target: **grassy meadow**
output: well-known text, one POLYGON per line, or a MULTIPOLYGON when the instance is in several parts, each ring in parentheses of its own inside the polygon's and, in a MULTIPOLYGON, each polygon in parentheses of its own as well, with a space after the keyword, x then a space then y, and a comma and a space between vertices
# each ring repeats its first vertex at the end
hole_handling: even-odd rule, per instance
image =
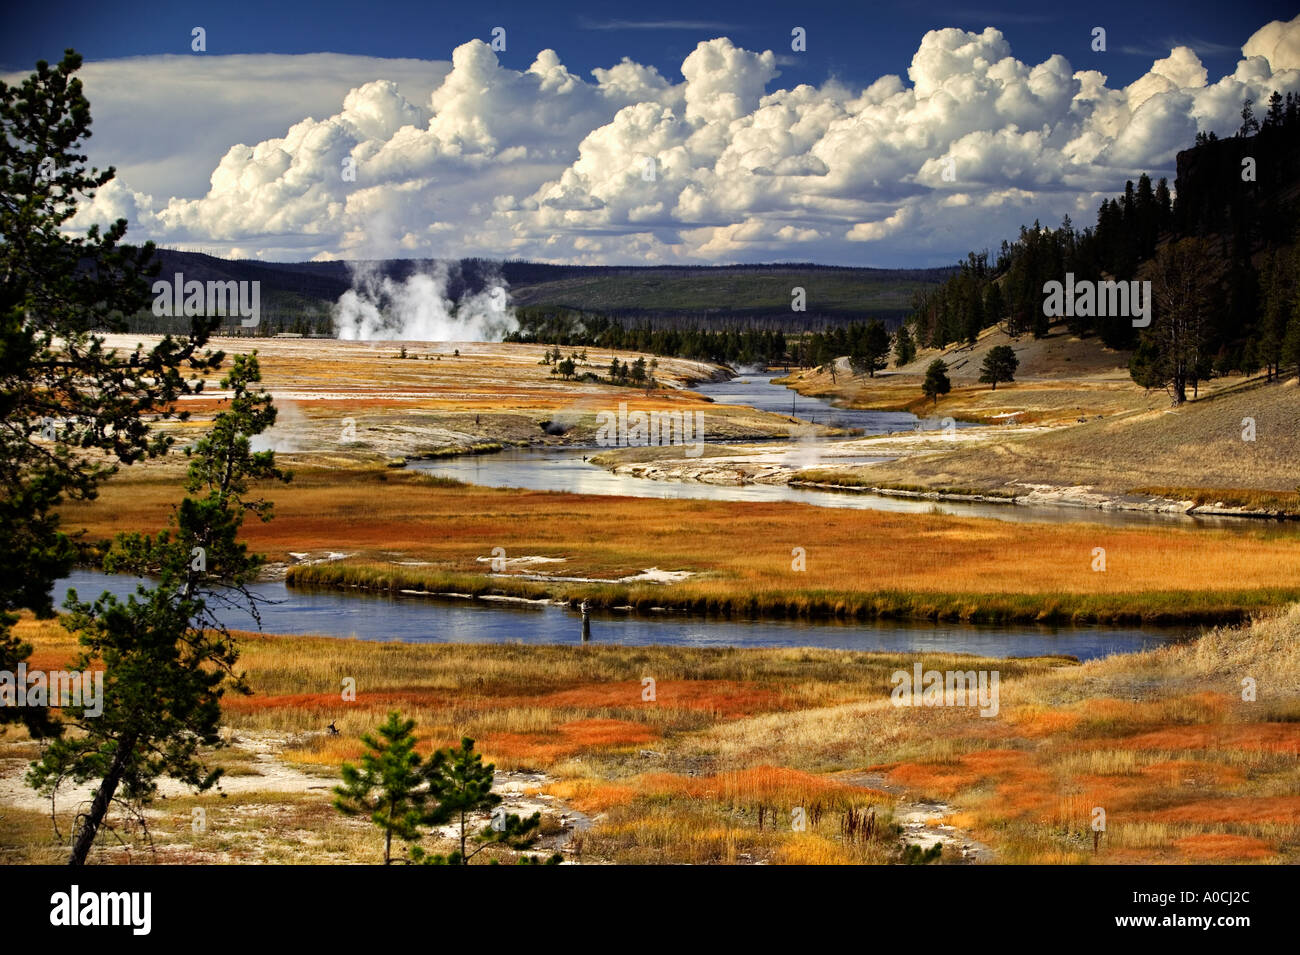
MULTIPOLYGON (((417 721, 423 753, 470 735, 496 770, 512 811, 543 813, 544 847, 581 863, 900 863, 936 844, 945 863, 1300 863, 1300 527, 1265 521, 1231 528, 1011 522, 957 516, 813 507, 805 504, 665 500, 484 488, 386 466, 409 454, 490 453, 496 447, 581 438, 594 411, 633 394, 648 407, 687 407, 703 400, 683 390, 642 391, 556 381, 529 346, 477 346, 397 357, 390 346, 266 342, 263 367, 283 416, 271 443, 296 473, 293 484, 260 489, 275 505, 274 521, 246 523, 242 537, 294 586, 588 600, 599 607, 676 608, 722 615, 1213 625, 1193 641, 1082 664, 1068 658, 986 660, 943 653, 873 653, 812 649, 416 644, 241 633, 242 661, 254 693, 223 700, 226 743, 211 756, 228 770, 220 791, 197 795, 170 785, 144 815, 96 848, 96 862, 377 862, 382 841, 369 821, 342 817, 330 804, 340 765, 362 755, 360 739, 394 708, 417 721), (919 661, 926 670, 998 671, 1002 695, 996 716, 971 707, 894 707, 891 675, 919 661), (336 429, 351 417, 359 440, 342 447, 336 429), (1105 832, 1092 830, 1097 808, 1106 812, 1105 832), (1259 692, 1243 700, 1246 677, 1259 692)), ((1277 477, 1289 444, 1276 437, 1295 389, 1257 413, 1262 442, 1245 449, 1202 437, 1203 473, 1192 477, 1179 443, 1211 421, 1226 429, 1258 395, 1234 390, 1175 415, 1135 404, 1131 388, 1109 380, 1108 358, 1085 370, 1095 386, 1045 377, 989 392, 963 380, 936 413, 996 417, 1032 394, 1052 428, 881 464, 836 476, 911 489, 940 487, 1006 496, 1008 479, 1068 482, 1120 448, 1138 465, 1111 486, 1260 506, 1295 492, 1277 477), (1071 405, 1086 390, 1100 405, 1071 405)), ((20 781, 40 745, 13 728, 0 737, 0 857, 7 862, 61 862, 83 787, 52 806, 20 781)), ((184 458, 174 455, 116 475, 92 502, 68 503, 61 515, 92 561, 115 532, 162 529, 181 494, 184 458)), ((23 619, 16 630, 36 648, 30 666, 57 669, 73 657, 76 639, 55 622, 23 619)), ((740 438, 779 433, 785 419, 710 405, 740 438)), ((903 376, 857 385, 862 403, 902 396, 903 376)), ((670 386, 712 373, 698 363, 665 361, 661 374, 670 386)), ((177 431, 196 434, 221 402, 212 394, 191 404, 197 419, 177 431)), ((425 839, 431 852, 450 846, 445 830, 425 839)), ((799 388, 824 385, 809 371, 799 388)))
MULTIPOLYGON (((330 466, 403 462, 408 457, 435 457, 512 446, 560 445, 595 441, 600 411, 615 411, 621 402, 644 411, 699 411, 706 416, 710 438, 762 439, 788 436, 789 419, 743 406, 717 404, 688 389, 690 384, 719 375, 720 367, 706 362, 666 357, 656 359, 654 387, 622 385, 607 381, 611 360, 633 363, 640 354, 600 348, 568 349, 566 357, 580 351, 574 379, 564 380, 542 358, 551 346, 505 343, 328 342, 306 339, 215 339, 211 346, 229 354, 257 349, 264 387, 273 393, 279 414, 277 425, 263 439, 287 460, 303 459, 330 466)), ((175 409, 190 412, 190 421, 161 420, 155 426, 187 442, 203 431, 226 399, 215 380, 208 380, 203 393, 182 400, 175 409)), ((106 336, 109 346, 125 349, 158 336, 117 334, 106 336)))
MULTIPOLYGON (((1300 605, 1242 627, 1210 630, 1195 642, 1080 664, 1064 659, 984 660, 947 654, 900 655, 827 650, 409 644, 243 634, 241 660, 255 693, 223 704, 231 745, 213 756, 230 770, 227 796, 174 794, 147 813, 157 851, 134 850, 133 861, 270 862, 374 862, 380 841, 367 823, 344 819, 329 806, 329 791, 341 762, 360 756, 359 737, 394 707, 418 721, 423 751, 470 735, 500 773, 530 773, 527 795, 545 806, 546 832, 563 831, 560 816, 584 820, 562 846, 568 859, 590 863, 897 863, 919 828, 946 835, 942 860, 960 861, 960 845, 986 846, 993 862, 1019 863, 1297 862, 1300 829, 1300 605), (918 660, 928 669, 997 669, 1001 676, 1001 707, 993 718, 963 707, 900 708, 890 704, 890 674, 918 660), (1106 812, 1106 829, 1094 845, 1091 821, 1098 806, 1106 812), (209 825, 199 834, 189 825, 195 807, 204 807, 209 825), (341 700, 341 678, 356 679, 356 702, 341 700), (1258 684, 1256 701, 1241 700, 1245 675, 1258 684), (790 826, 796 806, 807 815, 804 832, 790 826), (644 678, 655 679, 654 700, 643 698, 644 678), (903 824, 919 807, 923 823, 903 824)), ((58 861, 47 805, 5 806, 0 851, 7 862, 58 861)), ((57 623, 23 620, 17 629, 46 667, 65 662, 74 640, 57 623)), ((14 730, 0 740, 0 784, 9 790, 37 747, 14 730)), ((100 861, 125 861, 126 850, 109 841, 98 851, 100 861)))

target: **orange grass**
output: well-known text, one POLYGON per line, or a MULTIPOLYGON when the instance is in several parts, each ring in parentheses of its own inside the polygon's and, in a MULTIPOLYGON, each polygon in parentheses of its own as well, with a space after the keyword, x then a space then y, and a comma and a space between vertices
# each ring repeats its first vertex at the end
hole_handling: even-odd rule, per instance
POLYGON ((878 791, 853 785, 825 776, 812 774, 789 768, 764 765, 742 770, 728 771, 709 776, 690 777, 666 773, 643 774, 637 781, 639 788, 648 793, 678 793, 697 799, 705 799, 732 806, 769 805, 814 807, 841 806, 891 798, 878 791))
POLYGON ((1245 775, 1239 768, 1192 760, 1171 760, 1153 763, 1141 768, 1138 772, 1165 787, 1189 783, 1195 785, 1212 786, 1232 785, 1242 781, 1245 775))
POLYGON ((1221 693, 1201 692, 1179 696, 1176 700, 1162 699, 1137 702, 1106 697, 1090 699, 1077 715, 1091 723, 1110 723, 1134 725, 1165 723, 1169 720, 1171 709, 1176 708, 1182 717, 1200 722, 1218 722, 1228 712, 1233 698, 1221 693))
POLYGON ((1261 839, 1242 835, 1211 833, 1189 835, 1175 841, 1174 847, 1189 860, 1215 862, 1238 861, 1261 861, 1276 855, 1275 850, 1261 839))
POLYGON ((1250 723, 1246 724, 1231 724, 1175 726, 1133 736, 1106 741, 1106 748, 1124 748, 1140 750, 1258 750, 1300 756, 1300 723, 1250 723))
MULTIPOLYGON (((327 693, 289 694, 272 696, 257 694, 250 696, 231 695, 223 700, 223 709, 229 712, 245 712, 249 713, 272 710, 291 710, 318 713, 333 713, 343 707, 339 692, 327 693)), ((436 694, 425 691, 379 691, 363 693, 355 703, 346 704, 348 708, 361 708, 379 711, 415 706, 430 707, 449 704, 451 700, 444 694, 436 694)))
MULTIPOLYGON (((781 831, 755 828, 754 809, 889 807, 899 795, 943 797, 958 810, 947 819, 993 846, 1004 860, 1046 863, 1293 860, 1300 819, 1295 757, 1300 751, 1300 723, 1269 716, 1292 705, 1300 608, 1248 628, 1209 632, 1196 643, 1075 666, 1003 662, 1003 707, 999 717, 898 722, 896 710, 876 708, 888 690, 873 674, 888 657, 818 651, 414 645, 246 635, 242 660, 253 684, 277 689, 263 697, 231 697, 222 704, 234 725, 302 733, 287 754, 293 761, 330 767, 361 757, 360 735, 392 706, 418 718, 422 753, 468 734, 497 766, 544 766, 557 777, 544 791, 584 812, 610 814, 592 838, 626 860, 737 861, 741 852, 786 862, 863 860, 832 838, 833 816, 816 832, 793 836, 781 814, 781 831), (776 757, 763 749, 770 734, 805 740, 839 739, 844 748, 836 766, 885 773, 890 793, 854 785, 839 776, 810 771, 800 747, 776 757), (1255 709, 1222 688, 1237 683, 1236 652, 1247 654, 1262 684, 1280 688, 1274 709, 1255 709), (295 685, 328 686, 338 673, 357 673, 364 690, 357 703, 342 704, 335 692, 288 693, 295 685), (1099 855, 1092 855, 1089 821, 1096 805, 1107 809, 1109 827, 1099 855), (660 671, 656 702, 642 701, 639 674, 660 671), (664 770, 645 772, 641 746, 661 752, 664 770), (738 741, 700 747, 710 734, 738 734, 738 741), (337 716, 345 735, 325 736, 322 723, 337 716)), ((15 629, 50 661, 72 654, 75 639, 54 622, 27 617, 15 629)))
POLYGON ((533 705, 556 708, 563 707, 599 708, 606 707, 668 707, 709 713, 719 718, 746 715, 793 706, 776 690, 731 681, 715 680, 662 680, 655 683, 655 700, 642 701, 642 685, 639 680, 587 685, 530 698, 533 705))
POLYGON ((487 758, 498 757, 547 763, 595 748, 605 749, 630 747, 651 742, 659 736, 656 732, 643 724, 613 719, 583 719, 560 724, 554 734, 524 734, 500 732, 488 732, 477 744, 487 758))
POLYGON ((949 762, 933 763, 902 763, 892 768, 888 774, 891 782, 921 793, 950 797, 965 789, 987 782, 1003 782, 999 791, 1011 795, 1017 792, 1028 782, 1036 785, 1042 781, 1044 775, 1028 768, 1033 760, 1030 753, 1014 750, 976 750, 949 762))
POLYGON ((1201 824, 1228 824, 1275 823, 1292 826, 1300 825, 1300 796, 1260 797, 1243 796, 1219 799, 1199 800, 1162 810, 1141 814, 1139 818, 1150 821, 1165 822, 1185 822, 1201 824))
POLYGON ((1077 789, 1084 802, 1090 806, 1102 806, 1111 812, 1123 810, 1140 805, 1159 789, 1160 784, 1140 775, 1080 775, 1069 779, 1071 789, 1077 789))
MULTIPOLYGON (((27 643, 34 648, 26 662, 29 671, 66 669, 73 663, 81 651, 76 635, 69 632, 57 618, 38 620, 28 611, 23 611, 13 626, 12 635, 19 640, 27 643)), ((102 663, 93 663, 91 670, 103 670, 102 663)))
POLYGON ((1021 707, 1007 714, 1007 734, 1033 738, 1049 737, 1068 732, 1081 721, 1080 713, 1064 710, 1039 707, 1021 707))
POLYGON ((550 783, 541 790, 546 793, 562 800, 580 811, 591 814, 602 812, 616 806, 627 805, 639 797, 641 791, 633 786, 618 783, 584 779, 574 779, 550 783))

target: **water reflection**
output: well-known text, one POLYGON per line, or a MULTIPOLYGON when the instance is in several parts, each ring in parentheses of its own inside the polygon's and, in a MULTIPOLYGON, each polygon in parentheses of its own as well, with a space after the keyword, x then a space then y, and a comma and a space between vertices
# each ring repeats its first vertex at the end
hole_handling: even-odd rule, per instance
MULTIPOLYGON (((728 620, 673 613, 593 613, 589 614, 591 644, 765 647, 815 647, 874 651, 971 653, 990 657, 1067 655, 1085 659, 1149 649, 1184 637, 1186 630, 1165 628, 1047 627, 878 622, 848 624, 794 621, 728 620)), ((368 640, 440 643, 582 644, 583 620, 579 611, 547 604, 496 603, 411 596, 379 596, 288 588, 281 582, 258 583, 254 591, 274 602, 262 608, 263 630, 269 633, 299 633, 368 640)), ((84 601, 107 589, 120 596, 133 592, 138 581, 131 578, 78 570, 56 587, 56 605, 61 605, 70 585, 84 601)), ((256 629, 247 614, 229 611, 220 615, 228 627, 256 629)))

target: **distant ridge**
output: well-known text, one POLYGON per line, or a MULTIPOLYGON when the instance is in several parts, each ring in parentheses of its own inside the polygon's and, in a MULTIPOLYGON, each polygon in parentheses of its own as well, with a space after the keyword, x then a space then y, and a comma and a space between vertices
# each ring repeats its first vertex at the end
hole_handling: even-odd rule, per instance
MULTIPOLYGON (((480 289, 496 276, 508 283, 513 303, 524 312, 567 310, 598 313, 615 319, 723 322, 762 319, 764 324, 816 327, 873 317, 896 323, 910 310, 916 292, 936 286, 954 273, 957 268, 889 269, 797 263, 778 263, 707 266, 668 265, 632 266, 557 265, 517 260, 458 259, 447 289, 452 298, 480 289), (793 288, 805 289, 806 311, 791 310, 793 288)), ((270 335, 280 331, 325 334, 330 332, 330 307, 351 287, 353 266, 364 265, 398 281, 436 265, 433 259, 398 259, 283 263, 221 258, 203 253, 158 248, 156 257, 163 279, 180 272, 189 281, 261 281, 263 323, 257 332, 270 335)), ((131 319, 133 331, 163 331, 171 325, 145 312, 131 319)))

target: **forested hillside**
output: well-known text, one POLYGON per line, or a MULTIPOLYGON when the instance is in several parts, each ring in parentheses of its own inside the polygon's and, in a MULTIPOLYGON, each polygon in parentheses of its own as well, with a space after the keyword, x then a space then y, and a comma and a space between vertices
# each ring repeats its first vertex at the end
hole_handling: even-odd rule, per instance
POLYGON ((1148 175, 1127 183, 1122 195, 1102 202, 1094 225, 1078 230, 1067 216, 1059 227, 1025 226, 1014 242, 1004 241, 992 263, 987 252, 971 253, 956 275, 936 290, 920 294, 909 322, 919 343, 937 347, 975 339, 983 328, 1001 324, 1010 334, 1046 335, 1052 320, 1044 311, 1044 284, 1073 274, 1075 280, 1152 281, 1158 319, 1149 328, 1137 329, 1128 315, 1074 315, 1067 318, 1069 329, 1116 349, 1136 349, 1131 367, 1135 381, 1153 387, 1171 384, 1178 393, 1215 374, 1265 372, 1271 377, 1300 363, 1300 246, 1297 242, 1297 196, 1300 191, 1300 95, 1273 93, 1260 120, 1249 100, 1243 104, 1241 130, 1229 140, 1200 133, 1194 146, 1178 154, 1173 197, 1165 179, 1153 184, 1148 175))
MULTIPOLYGON (((902 321, 918 291, 934 287, 954 273, 952 267, 902 270, 836 267, 802 263, 700 267, 567 266, 514 260, 504 262, 473 258, 443 263, 426 260, 282 263, 222 259, 206 254, 160 249, 155 252, 161 279, 181 272, 187 281, 260 281, 262 321, 256 330, 240 329, 232 319, 230 332, 265 335, 283 331, 324 335, 332 334, 331 306, 352 286, 354 268, 399 282, 414 274, 446 268, 446 296, 452 300, 504 280, 526 332, 539 332, 538 340, 557 341, 556 328, 613 325, 681 329, 697 325, 714 330, 741 325, 776 331, 804 331, 873 317, 894 325, 902 321), (794 289, 801 289, 802 308, 792 308, 794 289)), ((176 322, 144 311, 131 318, 131 330, 146 332, 172 331, 176 322)))

